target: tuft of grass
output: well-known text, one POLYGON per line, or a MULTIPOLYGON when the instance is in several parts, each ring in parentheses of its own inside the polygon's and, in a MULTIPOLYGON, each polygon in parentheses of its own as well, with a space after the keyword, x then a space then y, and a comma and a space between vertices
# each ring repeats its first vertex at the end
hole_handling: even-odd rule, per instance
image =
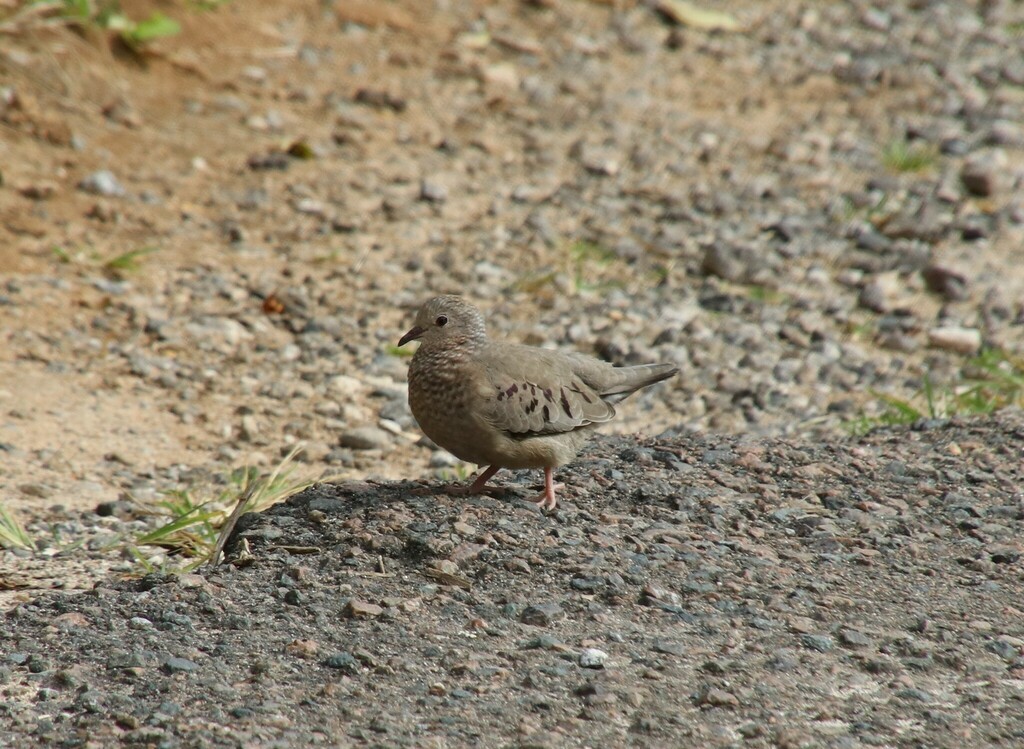
POLYGON ((191 7, 199 11, 212 11, 217 9, 224 5, 228 4, 231 0, 190 0, 188 4, 191 7))
POLYGON ((585 240, 576 240, 569 245, 568 252, 573 268, 573 283, 576 291, 586 291, 606 289, 621 286, 622 282, 619 277, 607 278, 608 270, 618 258, 611 250, 599 244, 585 240))
POLYGON ((74 264, 93 269, 100 269, 111 275, 118 275, 139 270, 143 258, 157 252, 159 248, 150 246, 128 251, 105 259, 95 248, 87 247, 72 249, 58 245, 54 245, 50 249, 53 258, 57 263, 69 265, 74 264))
POLYGON ((847 424, 848 430, 857 435, 865 433, 878 426, 895 426, 912 424, 922 419, 938 419, 961 415, 985 415, 1010 406, 1024 406, 1024 357, 1011 355, 1000 349, 985 349, 963 367, 964 380, 960 383, 937 387, 929 374, 925 374, 920 390, 907 399, 872 391, 872 395, 882 403, 882 409, 879 414, 872 416, 864 414, 847 424))
POLYGON ((390 356, 405 358, 413 356, 415 352, 415 348, 399 347, 393 344, 387 344, 385 347, 385 353, 390 356))
POLYGON ((35 552, 37 547, 34 540, 23 527, 18 519, 4 506, 0 504, 0 547, 9 548, 17 548, 35 552))
POLYGON ((668 283, 671 271, 675 263, 670 263, 666 265, 659 264, 652 267, 649 273, 651 284, 656 287, 664 285, 668 283))
POLYGON ((72 262, 73 258, 70 252, 65 248, 55 244, 51 249, 51 251, 57 261, 62 264, 68 264, 72 262))
POLYGON ((61 0, 62 14, 70 22, 86 27, 90 26, 115 32, 131 48, 137 50, 146 44, 160 38, 168 37, 180 33, 181 28, 179 23, 159 12, 154 12, 146 19, 139 21, 132 19, 123 12, 117 0, 61 0))
POLYGON ((848 320, 844 325, 844 331, 846 336, 853 340, 860 341, 870 340, 877 334, 877 325, 875 321, 871 319, 867 319, 860 321, 848 320))
POLYGON ((980 354, 969 361, 965 369, 970 385, 957 395, 957 402, 969 413, 991 413, 1002 408, 1015 405, 1024 405, 1024 356, 1010 354, 999 348, 984 349, 980 354))
POLYGON ((521 277, 513 284, 513 288, 517 290, 529 293, 535 293, 545 288, 554 284, 558 275, 556 271, 550 270, 546 270, 539 273, 528 274, 521 277))
POLYGON ((147 44, 158 39, 173 36, 180 33, 181 27, 177 21, 159 12, 154 12, 147 19, 140 21, 135 21, 119 13, 114 16, 117 22, 108 26, 111 30, 118 32, 121 38, 128 46, 137 51, 147 44))
POLYGON ((460 462, 454 466, 442 468, 437 470, 436 474, 440 479, 450 482, 464 482, 473 472, 470 465, 460 462))
POLYGON ((152 546, 167 549, 171 555, 187 560, 173 571, 188 572, 214 560, 220 551, 237 518, 246 512, 259 512, 312 485, 311 480, 292 480, 293 461, 301 448, 296 447, 270 473, 262 475, 254 468, 248 467, 235 470, 228 477, 228 486, 211 499, 197 501, 189 490, 178 490, 166 493, 168 498, 158 505, 158 514, 167 518, 167 522, 152 530, 137 537, 128 546, 128 550, 145 573, 156 571, 140 547, 152 546))
MULTIPOLYGON (((195 502, 187 490, 174 490, 166 493, 169 498, 157 504, 163 514, 171 519, 157 528, 136 538, 132 550, 134 555, 137 546, 155 546, 164 548, 186 557, 204 557, 216 541, 217 531, 216 521, 224 515, 222 504, 227 498, 223 492, 216 500, 195 502)), ((136 554, 136 559, 143 560, 142 554, 136 554)))
POLYGON ((0 33, 15 33, 27 26, 63 24, 83 29, 96 29, 113 32, 131 51, 138 52, 151 41, 179 34, 182 28, 178 22, 157 11, 144 20, 135 20, 122 11, 118 0, 30 0, 17 7, 12 13, 0 19, 0 33))
POLYGON ((919 172, 930 168, 935 165, 938 157, 938 152, 934 145, 919 141, 908 141, 904 139, 894 139, 884 146, 882 157, 883 164, 892 171, 899 172, 919 172))
POLYGON ((785 303, 789 297, 784 293, 762 285, 754 284, 747 287, 747 292, 748 298, 752 301, 773 304, 785 303))
POLYGON ((550 286, 558 284, 564 279, 567 290, 573 293, 607 290, 613 288, 622 288, 625 284, 623 263, 613 251, 602 245, 588 240, 575 240, 565 243, 561 258, 556 268, 547 267, 538 272, 523 275, 512 286, 517 290, 533 293, 550 286))
POLYGON ((841 195, 829 202, 828 212, 831 219, 840 224, 847 224, 856 220, 862 220, 877 225, 884 222, 895 210, 889 206, 890 197, 888 193, 881 192, 873 203, 866 205, 858 205, 849 195, 841 195))
POLYGON ((140 259, 157 251, 156 247, 145 247, 139 249, 126 252, 109 259, 103 262, 103 267, 109 271, 124 272, 137 270, 140 266, 140 259))

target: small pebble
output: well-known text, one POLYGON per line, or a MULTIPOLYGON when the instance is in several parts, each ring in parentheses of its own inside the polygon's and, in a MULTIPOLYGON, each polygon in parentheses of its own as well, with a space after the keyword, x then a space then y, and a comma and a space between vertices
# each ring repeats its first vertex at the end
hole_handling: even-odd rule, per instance
POLYGON ((595 669, 600 669, 604 668, 608 657, 607 653, 599 649, 593 648, 587 648, 580 653, 579 660, 579 664, 582 668, 595 669))
POLYGON ((1008 158, 1003 150, 993 150, 979 153, 968 158, 961 169, 960 176, 962 182, 970 194, 981 197, 990 197, 1002 191, 1009 179, 1008 170, 1008 158))
POLYGON ((171 674, 178 673, 189 673, 200 670, 200 666, 196 663, 188 659, 177 657, 169 657, 163 661, 163 669, 171 674))
POLYGON ((832 636, 811 634, 804 634, 799 638, 804 647, 824 653, 833 650, 835 646, 832 636))
POLYGON ((436 180, 432 179, 425 179, 421 182, 420 191, 420 198, 425 201, 437 203, 442 203, 446 201, 448 197, 448 191, 446 187, 436 180))
POLYGON ((526 624, 530 624, 536 626, 549 626, 555 621, 564 617, 565 613, 557 603, 532 605, 525 608, 520 616, 520 621, 526 624))
POLYGON ((973 354, 979 351, 983 342, 981 332, 977 329, 954 326, 943 326, 928 331, 928 342, 933 347, 948 350, 964 354, 973 354))
POLYGON ((356 450, 384 449, 390 446, 392 438, 386 431, 375 426, 364 426, 344 431, 339 440, 340 446, 356 450))
POLYGON ((78 184, 78 188, 83 191, 92 194, 109 197, 123 197, 126 193, 125 189, 118 180, 113 173, 107 170, 102 170, 93 173, 82 179, 78 184))

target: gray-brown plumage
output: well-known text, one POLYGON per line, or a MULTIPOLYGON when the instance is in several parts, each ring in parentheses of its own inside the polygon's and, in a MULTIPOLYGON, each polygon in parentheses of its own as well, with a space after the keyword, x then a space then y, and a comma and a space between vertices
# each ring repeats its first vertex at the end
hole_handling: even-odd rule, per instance
POLYGON ((432 298, 418 310, 413 328, 402 337, 398 345, 421 340, 408 371, 409 399, 412 412, 423 431, 434 442, 461 459, 487 467, 466 491, 479 494, 489 479, 501 468, 544 468, 546 488, 536 501, 541 508, 552 509, 556 506, 552 470, 573 460, 593 427, 615 417, 613 404, 639 389, 675 375, 679 371, 669 363, 620 367, 577 353, 565 353, 489 340, 481 312, 461 297, 447 295, 432 298))

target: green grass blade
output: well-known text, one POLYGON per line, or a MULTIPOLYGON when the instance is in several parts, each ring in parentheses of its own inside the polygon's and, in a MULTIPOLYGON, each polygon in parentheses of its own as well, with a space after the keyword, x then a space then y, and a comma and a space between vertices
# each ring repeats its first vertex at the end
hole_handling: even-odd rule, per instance
POLYGON ((27 532, 15 516, 5 506, 0 506, 0 546, 7 548, 18 548, 34 552, 37 548, 34 540, 27 532))
POLYGON ((195 508, 178 518, 154 530, 139 537, 135 542, 139 545, 154 545, 168 542, 173 535, 198 525, 203 525, 210 528, 210 522, 222 514, 215 511, 199 512, 201 506, 195 508))

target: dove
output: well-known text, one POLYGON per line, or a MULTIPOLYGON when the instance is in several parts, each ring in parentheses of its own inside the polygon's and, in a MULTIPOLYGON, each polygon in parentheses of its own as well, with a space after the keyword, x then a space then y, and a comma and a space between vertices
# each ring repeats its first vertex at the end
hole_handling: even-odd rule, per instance
POLYGON ((545 489, 535 500, 540 509, 553 510, 557 507, 553 470, 574 460, 592 429, 616 416, 614 405, 635 391, 676 375, 678 368, 666 363, 619 367, 577 352, 562 352, 489 339, 482 313, 461 296, 443 295, 432 298, 419 308, 412 327, 397 343, 401 347, 417 339, 420 343, 411 361, 408 374, 408 394, 411 411, 426 437, 458 458, 482 466, 482 473, 461 493, 483 493, 487 482, 501 469, 543 468, 545 489))

